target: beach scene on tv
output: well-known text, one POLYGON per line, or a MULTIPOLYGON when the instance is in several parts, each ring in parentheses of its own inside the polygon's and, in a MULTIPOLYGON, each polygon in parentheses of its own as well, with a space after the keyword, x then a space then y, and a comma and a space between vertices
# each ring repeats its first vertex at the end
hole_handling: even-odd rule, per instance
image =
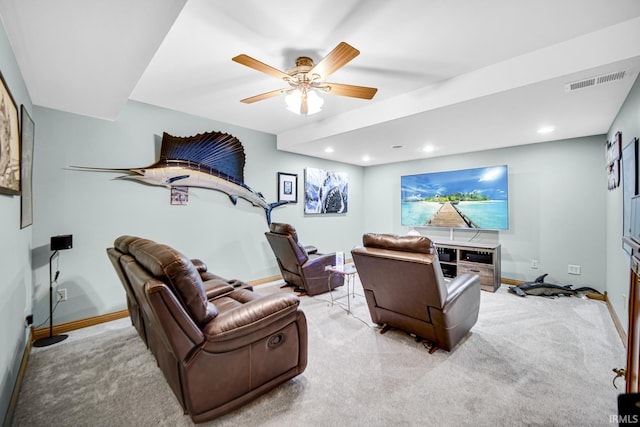
POLYGON ((508 229, 508 180, 507 165, 490 167, 402 176, 401 181, 401 218, 403 226, 419 226, 490 229, 508 229))

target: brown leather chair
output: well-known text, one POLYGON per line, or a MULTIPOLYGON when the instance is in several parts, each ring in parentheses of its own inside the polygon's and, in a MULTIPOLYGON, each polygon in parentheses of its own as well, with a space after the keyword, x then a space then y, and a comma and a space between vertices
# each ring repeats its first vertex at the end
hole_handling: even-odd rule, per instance
POLYGON ((304 247, 299 242, 295 228, 288 224, 273 222, 270 226, 270 231, 265 233, 267 239, 276 257, 283 279, 287 284, 299 288, 311 296, 326 292, 344 284, 344 279, 342 275, 332 274, 324 269, 328 266, 335 265, 335 253, 327 254, 318 254, 316 247, 304 247))
MULTIPOLYGON (((258 295, 238 281, 227 281, 212 273, 206 272, 206 266, 200 261, 193 262, 174 249, 150 240, 123 235, 114 245, 121 254, 117 257, 118 275, 130 286, 132 298, 136 300, 148 345, 172 390, 185 411, 195 423, 210 420, 233 410, 303 372, 307 363, 307 327, 305 315, 299 308, 299 298, 293 294, 282 292, 265 296, 258 295)), ((111 260, 114 251, 108 250, 111 260)))
POLYGON ((466 335, 477 321, 480 301, 480 279, 478 275, 462 274, 449 282, 445 281, 433 243, 425 236, 402 236, 368 233, 363 236, 364 247, 355 248, 351 252, 365 295, 372 321, 378 324, 393 327, 409 332, 434 343, 436 347, 449 351, 466 335))
MULTIPOLYGON (((128 278, 124 272, 121 262, 121 257, 129 252, 129 246, 132 242, 137 241, 146 240, 139 237, 125 235, 116 239, 113 247, 107 249, 108 256, 125 290, 128 310, 132 324, 135 328, 146 345, 148 346, 143 314, 136 295, 128 278)), ((236 288, 240 287, 252 290, 252 286, 236 279, 230 280, 225 279, 208 271, 206 265, 203 261, 193 258, 192 262, 201 277, 205 286, 205 291, 209 299, 213 298, 218 295, 220 283, 220 280, 236 288)), ((224 290, 229 290, 225 286, 224 290)))
POLYGON ((125 290, 126 294, 127 306, 132 325, 134 326, 144 343, 148 345, 144 322, 140 306, 134 291, 120 263, 121 257, 127 253, 129 244, 139 238, 132 236, 121 236, 116 242, 115 247, 107 248, 107 254, 125 290))

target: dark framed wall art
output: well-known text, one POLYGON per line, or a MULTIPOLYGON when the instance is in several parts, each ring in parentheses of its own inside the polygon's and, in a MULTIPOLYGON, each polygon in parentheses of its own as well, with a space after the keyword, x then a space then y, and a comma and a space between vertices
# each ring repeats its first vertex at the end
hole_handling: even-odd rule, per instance
POLYGON ((21 161, 21 229, 32 225, 33 221, 32 177, 33 173, 33 156, 35 136, 35 124, 26 109, 24 105, 21 105, 21 151, 20 155, 21 161))
POLYGON ((288 173, 278 172, 278 201, 280 202, 285 201, 291 203, 297 203, 298 199, 297 195, 298 193, 298 184, 297 182, 298 178, 297 174, 292 174, 288 173))
POLYGON ((21 190, 20 181, 20 142, 18 110, 4 79, 0 72, 0 193, 15 195, 19 195, 21 190))

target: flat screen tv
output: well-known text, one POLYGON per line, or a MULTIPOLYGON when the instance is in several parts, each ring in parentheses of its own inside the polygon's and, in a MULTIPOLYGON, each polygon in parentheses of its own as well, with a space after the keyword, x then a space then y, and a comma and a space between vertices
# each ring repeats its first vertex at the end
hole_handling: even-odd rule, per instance
POLYGON ((506 165, 489 167, 401 176, 401 222, 403 226, 461 228, 504 230, 508 228, 508 169, 506 165))

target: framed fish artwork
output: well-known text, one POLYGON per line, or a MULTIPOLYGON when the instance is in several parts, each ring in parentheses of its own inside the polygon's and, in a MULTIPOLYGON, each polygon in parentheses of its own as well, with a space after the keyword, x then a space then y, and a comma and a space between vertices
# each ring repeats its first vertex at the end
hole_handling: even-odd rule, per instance
MULTIPOLYGON (((160 159, 153 164, 145 167, 125 168, 111 168, 71 166, 71 169, 87 171, 126 173, 116 179, 136 181, 145 184, 171 188, 188 187, 204 188, 219 191, 227 195, 232 203, 236 206, 238 199, 242 199, 254 206, 264 210, 267 222, 271 224, 271 212, 273 208, 288 203, 288 201, 280 201, 268 203, 260 192, 254 190, 244 183, 245 152, 241 143, 235 136, 221 132, 209 132, 187 137, 176 137, 165 132, 162 138, 160 159)), ((179 199, 184 199, 177 190, 175 204, 182 204, 179 199)))

